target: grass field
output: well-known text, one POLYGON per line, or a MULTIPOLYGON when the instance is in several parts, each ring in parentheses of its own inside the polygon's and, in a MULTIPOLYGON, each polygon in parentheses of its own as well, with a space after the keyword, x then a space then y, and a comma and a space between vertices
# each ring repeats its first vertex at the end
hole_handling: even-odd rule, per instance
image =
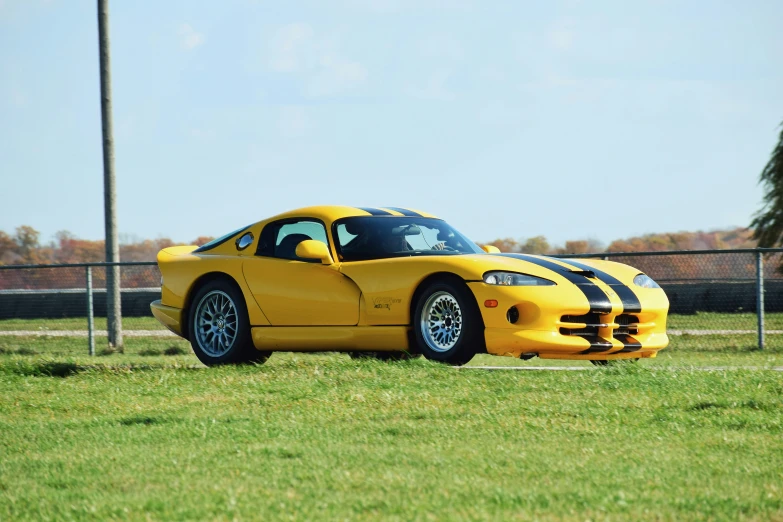
MULTIPOLYGON (((669 329, 686 330, 755 330, 757 322, 756 315, 749 313, 727 314, 702 312, 694 315, 670 315, 668 319, 669 329)), ((47 319, 25 320, 20 319, 0 320, 0 331, 17 330, 87 330, 86 318, 62 318, 60 319, 47 319)), ((123 322, 123 328, 129 330, 149 330, 164 329, 157 320, 152 317, 124 317, 123 322)), ((769 330, 783 330, 783 313, 770 313, 765 315, 765 327, 769 330)), ((96 317, 94 320, 95 330, 106 330, 106 317, 96 317)))
MULTIPOLYGON (((87 352, 87 342, 85 338, 0 336, 0 362, 3 356, 29 358, 33 360, 66 360, 85 365, 112 364, 114 360, 126 363, 151 364, 156 363, 187 365, 200 365, 187 342, 178 338, 125 338, 124 354, 118 354, 106 349, 106 337, 96 337, 97 357, 88 357, 87 352)), ((762 367, 783 366, 783 342, 768 343, 770 347, 762 352, 754 348, 752 335, 747 346, 743 343, 734 345, 721 336, 701 336, 692 338, 699 342, 693 346, 688 346, 691 336, 680 336, 678 344, 662 351, 655 360, 644 360, 640 364, 647 364, 686 367, 695 366, 733 366, 762 367)), ((576 366, 591 367, 588 361, 547 360, 535 358, 527 361, 512 358, 478 355, 467 366, 576 366)), ((334 355, 339 358, 347 355, 334 355)))
MULTIPOLYGON (((713 352, 755 351, 758 346, 756 335, 742 333, 703 335, 686 334, 670 336, 670 350, 713 352)), ((669 329, 674 330, 717 330, 756 331, 756 316, 752 314, 724 314, 700 313, 695 315, 673 315, 669 317, 669 329)), ((29 339, 21 346, 19 341, 0 336, 0 350, 12 350, 33 351, 37 353, 49 353, 53 347, 59 350, 58 355, 69 355, 65 347, 70 346, 70 355, 76 355, 86 350, 87 342, 85 338, 75 338, 51 342, 29 339)), ((38 332, 70 330, 77 331, 86 331, 86 320, 82 318, 64 318, 62 319, 28 320, 0 320, 0 331, 34 331, 38 332)), ((137 330, 154 330, 167 331, 153 317, 132 317, 123 319, 123 328, 130 332, 137 330)), ((766 327, 768 331, 783 331, 783 313, 766 315, 766 327)), ((783 350, 783 334, 774 333, 766 335, 766 348, 775 351, 783 350)), ((95 318, 95 330, 106 330, 106 318, 95 318)), ((105 343, 105 338, 99 338, 97 344, 105 343)), ((189 347, 182 342, 183 349, 189 352, 189 347)), ((177 344, 176 338, 171 338, 172 343, 177 344)))
MULTIPOLYGON (((737 368, 783 365, 781 352, 722 351, 694 352, 675 350, 639 364, 574 372, 496 372, 444 367, 419 360, 397 363, 352 360, 341 354, 275 354, 265 366, 203 369, 189 352, 167 356, 163 352, 187 343, 162 339, 128 339, 126 353, 97 357, 71 357, 66 338, 17 339, 13 348, 5 337, 0 366, 0 519, 233 519, 296 520, 373 519, 666 520, 783 520, 783 374, 759 370, 695 371, 694 365, 717 363, 737 368)), ((480 356, 472 364, 521 363, 510 359, 480 356)), ((560 363, 588 367, 583 362, 560 363)))
MULTIPOLYGON (((673 314, 668 317, 667 326, 671 329, 718 330, 755 330, 757 327, 757 316, 752 313, 738 313, 734 314, 724 313, 718 313, 700 312, 692 315, 677 315, 673 314)), ((783 330, 783 313, 767 313, 765 316, 765 328, 769 330, 783 330)))
POLYGON ((725 336, 700 336, 692 347, 690 335, 652 360, 597 369, 584 362, 530 360, 477 356, 470 365, 575 366, 586 371, 492 371, 444 367, 420 360, 392 363, 350 359, 344 354, 276 354, 263 366, 206 369, 199 364, 186 342, 173 338, 127 338, 125 352, 88 358, 84 338, 0 337, 0 520, 42 519, 227 520, 783 520, 783 373, 767 369, 783 365, 783 346, 776 344, 763 352, 727 342, 725 336), (699 372, 703 366, 727 368, 699 372))
POLYGON ((195 367, 190 356, 143 356, 111 355, 90 362, 20 355, 0 355, 0 519, 355 519, 446 520, 461 519, 768 520, 783 517, 783 380, 778 372, 745 370, 700 372, 685 367, 675 370, 655 361, 580 372, 495 372, 449 368, 418 360, 392 364, 352 360, 342 355, 275 355, 265 366, 209 369, 195 367))
MULTIPOLYGON (((0 331, 19 330, 32 331, 43 330, 87 330, 87 319, 82 317, 75 317, 73 318, 43 319, 10 319, 0 320, 0 331)), ((122 321, 124 330, 166 330, 154 317, 124 317, 122 321)), ((107 326, 107 321, 105 317, 94 317, 94 328, 97 330, 106 330, 107 326)))

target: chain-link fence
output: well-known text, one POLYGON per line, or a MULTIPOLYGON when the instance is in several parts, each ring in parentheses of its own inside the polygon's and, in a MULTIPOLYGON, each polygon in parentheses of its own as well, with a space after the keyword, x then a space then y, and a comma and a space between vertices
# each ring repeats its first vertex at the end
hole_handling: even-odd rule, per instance
MULTIPOLYGON (((569 258, 600 258, 631 265, 655 279, 667 293, 671 304, 668 326, 672 347, 697 350, 783 348, 783 249, 752 249, 666 252, 610 253, 559 256, 565 261, 569 258)), ((91 309, 94 316, 94 334, 99 337, 106 335, 106 304, 105 273, 108 262, 62 265, 0 266, 0 338, 35 336, 89 337, 88 319, 91 309)), ((164 337, 170 334, 151 316, 149 303, 160 298, 160 273, 155 262, 143 263, 121 263, 121 292, 124 335, 128 337, 164 337)))
MULTIPOLYGON (((106 348, 100 348, 101 342, 107 339, 107 309, 106 272, 111 263, 85 263, 79 264, 11 266, 0 266, 0 353, 4 351, 27 353, 34 344, 38 350, 45 344, 47 353, 52 349, 60 349, 66 352, 85 350, 83 353, 94 354, 97 337, 100 351, 107 352, 106 348), (44 344, 43 338, 52 342, 44 344)), ((160 272, 155 262, 134 262, 130 263, 118 263, 121 267, 121 304, 124 335, 131 338, 162 339, 173 336, 151 316, 150 303, 161 298, 160 272)))
POLYGON ((742 249, 727 250, 584 254, 559 256, 566 261, 570 258, 598 258, 631 265, 653 278, 665 290, 670 302, 668 329, 671 347, 703 349, 756 349, 766 347, 783 348, 783 249, 742 249))

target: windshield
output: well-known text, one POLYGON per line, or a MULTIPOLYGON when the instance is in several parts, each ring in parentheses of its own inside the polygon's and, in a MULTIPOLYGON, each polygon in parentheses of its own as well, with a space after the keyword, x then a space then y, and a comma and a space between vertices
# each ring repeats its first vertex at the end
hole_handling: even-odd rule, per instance
POLYGON ((248 229, 252 225, 248 225, 248 226, 238 229, 225 235, 215 239, 201 246, 194 251, 194 253, 197 253, 206 251, 216 247, 224 243, 236 235, 248 229))
POLYGON ((364 260, 417 255, 448 255, 484 253, 479 247, 445 222, 439 219, 418 217, 367 216, 346 218, 336 221, 334 225, 334 233, 339 254, 344 261, 364 260))

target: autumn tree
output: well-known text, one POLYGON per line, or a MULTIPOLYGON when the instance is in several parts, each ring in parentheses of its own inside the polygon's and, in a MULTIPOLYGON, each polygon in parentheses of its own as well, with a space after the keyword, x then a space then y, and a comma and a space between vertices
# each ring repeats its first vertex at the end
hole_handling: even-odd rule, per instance
POLYGON ((198 246, 201 246, 211 241, 216 238, 211 236, 200 236, 190 243, 188 243, 194 245, 198 246))
POLYGON ((497 239, 487 244, 497 247, 502 252, 522 253, 533 254, 545 254, 549 252, 551 248, 547 240, 544 236, 537 236, 523 240, 518 240, 510 238, 497 239))
POLYGON ((551 248, 547 240, 544 236, 535 236, 527 239, 521 247, 520 252, 528 254, 545 254, 549 253, 551 248))
POLYGON ((56 244, 56 248, 52 254, 55 262, 61 263, 102 262, 105 256, 104 241, 98 241, 80 240, 68 231, 60 231, 55 234, 56 244))
POLYGON ((613 241, 606 250, 609 252, 627 252, 688 250, 754 248, 756 244, 752 237, 752 230, 745 228, 738 228, 731 230, 721 230, 706 232, 683 232, 652 234, 620 240, 613 241))
POLYGON ((150 240, 138 241, 134 243, 121 245, 120 248, 121 258, 126 261, 154 261, 159 251, 175 244, 170 238, 160 238, 155 240, 150 240))
POLYGON ((750 225, 754 232, 753 237, 757 240, 760 247, 772 247, 783 244, 783 127, 780 133, 778 142, 768 162, 761 173, 759 182, 763 185, 765 191, 763 207, 758 211, 750 225))
POLYGON ((21 263, 30 264, 39 263, 40 257, 38 250, 40 247, 39 240, 40 232, 29 226, 21 226, 16 229, 16 233, 14 238, 17 248, 17 252, 21 259, 21 263))
POLYGON ((497 247, 501 252, 520 252, 520 245, 515 239, 511 238, 505 238, 503 239, 497 239, 487 244, 497 247))
POLYGON ((13 264, 17 256, 16 251, 17 244, 9 235, 2 231, 0 231, 0 264, 13 264))

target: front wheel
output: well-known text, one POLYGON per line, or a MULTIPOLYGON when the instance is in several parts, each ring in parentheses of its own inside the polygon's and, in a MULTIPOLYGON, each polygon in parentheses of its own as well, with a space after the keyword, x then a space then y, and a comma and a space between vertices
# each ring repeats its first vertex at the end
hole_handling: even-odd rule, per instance
POLYGON ((418 349, 427 359, 454 365, 461 365, 470 361, 483 345, 483 322, 474 298, 464 284, 447 280, 433 283, 423 290, 419 297, 413 318, 414 338, 418 349))
POLYGON ((243 295, 235 285, 225 280, 215 280, 207 283, 198 290, 193 298, 189 320, 190 341, 195 354, 202 363, 208 366, 228 364, 264 363, 271 353, 259 351, 253 346, 247 310, 243 295))

